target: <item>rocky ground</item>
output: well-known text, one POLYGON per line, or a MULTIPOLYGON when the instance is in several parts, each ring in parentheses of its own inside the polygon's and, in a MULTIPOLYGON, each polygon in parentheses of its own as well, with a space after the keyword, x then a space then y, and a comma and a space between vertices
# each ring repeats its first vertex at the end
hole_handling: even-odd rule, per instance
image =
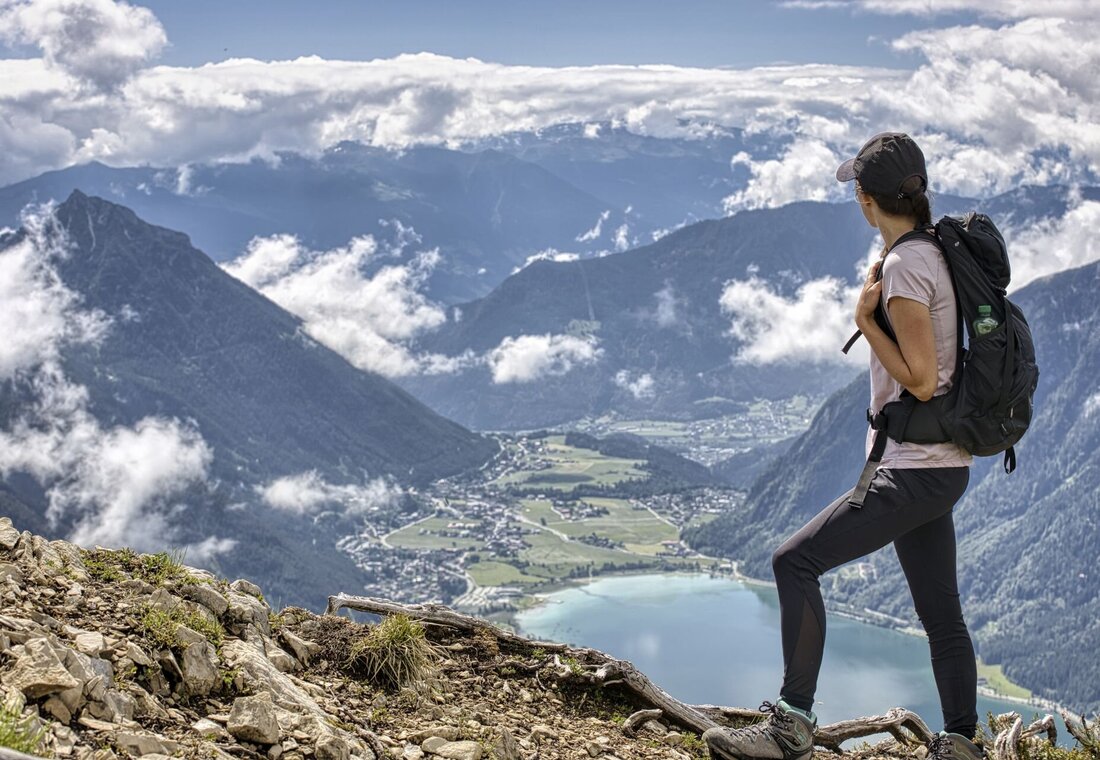
MULTIPOLYGON (((124 757, 284 760, 370 760, 386 758, 472 760, 707 758, 698 735, 652 719, 635 728, 626 719, 645 706, 621 689, 567 678, 574 663, 530 646, 513 646, 489 633, 472 633, 441 625, 411 626, 427 643, 431 656, 414 680, 394 677, 393 671, 367 668, 358 653, 375 625, 290 607, 274 612, 258 587, 246 580, 228 581, 183 565, 167 554, 141 555, 128 550, 85 549, 16 530, 8 518, 0 517, 0 758, 6 747, 47 757, 106 760, 124 757)), ((853 754, 920 757, 891 741, 853 754)))

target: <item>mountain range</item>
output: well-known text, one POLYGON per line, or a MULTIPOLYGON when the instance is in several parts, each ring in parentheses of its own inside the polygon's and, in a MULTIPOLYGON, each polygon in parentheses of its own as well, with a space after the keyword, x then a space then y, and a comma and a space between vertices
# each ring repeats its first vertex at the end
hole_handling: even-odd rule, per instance
POLYGON ((439 247, 442 262, 428 282, 429 295, 441 301, 464 300, 484 294, 532 255, 549 248, 583 252, 613 247, 610 238, 577 241, 608 212, 603 225, 608 232, 622 222, 623 214, 603 200, 536 165, 497 151, 467 152, 420 146, 400 153, 345 142, 314 158, 282 153, 276 161, 186 166, 182 168, 113 168, 94 162, 49 173, 0 189, 0 225, 18 226, 20 210, 28 203, 65 199, 73 189, 122 203, 152 223, 189 232, 196 245, 218 262, 242 255, 253 237, 290 234, 315 251, 346 245, 353 237, 370 234, 391 245, 397 242, 393 220, 413 229, 421 239, 396 255, 407 258, 415 250, 439 247))
MULTIPOLYGON (((70 251, 54 264, 62 283, 80 297, 83 309, 101 311, 113 320, 102 342, 69 346, 62 355, 65 377, 88 392, 88 408, 102 427, 133 426, 147 416, 191 421, 213 453, 207 486, 187 492, 188 516, 176 525, 182 539, 198 540, 208 533, 235 539, 248 550, 232 552, 233 570, 268 579, 285 599, 316 600, 335 587, 362 587, 358 569, 332 546, 335 527, 298 512, 267 509, 259 504, 258 490, 275 480, 307 473, 332 485, 361 484, 367 479, 387 478, 401 485, 418 485, 480 465, 497 452, 497 443, 441 417, 385 378, 359 370, 303 333, 300 320, 232 277, 190 243, 187 235, 145 223, 127 208, 76 191, 54 212, 70 243, 70 251), (309 557, 309 571, 301 572, 303 557, 309 557)), ((11 477, 0 497, 18 500, 38 514, 45 514, 46 495, 27 478, 11 477)), ((11 423, 33 400, 22 383, 7 381, 0 386, 0 421, 11 423)), ((6 237, 6 245, 18 244, 24 232, 6 237)), ((64 521, 50 532, 66 531, 64 521)))
MULTIPOLYGON (((756 398, 785 398, 811 387, 822 396, 843 386, 851 376, 851 366, 819 358, 763 363, 733 361, 744 342, 730 334, 731 317, 720 308, 720 299, 729 280, 747 281, 792 300, 802 285, 828 276, 849 284, 873 237, 855 204, 800 202, 774 209, 746 210, 729 217, 696 222, 640 248, 601 257, 564 262, 537 261, 514 274, 484 298, 454 306, 446 324, 418 339, 422 349, 449 355, 488 351, 507 338, 523 335, 570 335, 594 342, 600 352, 590 361, 574 365, 568 372, 547 375, 532 383, 494 383, 490 367, 475 366, 453 374, 406 377, 398 382, 444 415, 477 429, 529 429, 612 412, 634 418, 687 419, 718 416, 756 398), (647 378, 645 392, 639 392, 639 378, 647 378)), ((1005 229, 1064 214, 1070 192, 1067 188, 1022 188, 987 201, 941 196, 936 201, 937 214, 958 214, 979 206, 1005 229)))

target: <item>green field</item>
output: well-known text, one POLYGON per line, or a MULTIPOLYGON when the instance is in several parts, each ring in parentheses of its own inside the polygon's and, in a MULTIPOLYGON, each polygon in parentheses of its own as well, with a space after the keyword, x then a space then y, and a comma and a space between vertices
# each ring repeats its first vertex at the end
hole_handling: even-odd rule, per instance
POLYGON ((434 549, 445 548, 464 548, 474 550, 484 549, 484 542, 474 537, 455 537, 439 535, 446 530, 449 523, 460 522, 481 524, 478 520, 464 518, 460 520, 450 516, 446 517, 433 517, 423 521, 409 525, 389 535, 387 539, 390 544, 397 547, 434 549))
POLYGON ((535 522, 545 521, 545 525, 571 537, 593 534, 622 542, 627 551, 653 556, 662 548, 660 542, 664 540, 675 540, 679 537, 676 528, 660 520, 647 510, 634 510, 628 500, 597 497, 586 497, 581 501, 608 509, 607 515, 572 521, 563 520, 551 507, 550 502, 545 500, 527 499, 521 501, 524 516, 535 522))
POLYGON ((1031 691, 1014 683, 1005 676, 1001 665, 985 664, 979 656, 977 660, 978 677, 984 678, 989 687, 1001 694, 1011 697, 1027 699, 1032 696, 1031 691))
POLYGON ((530 575, 507 563, 493 560, 487 560, 475 563, 467 567, 468 572, 478 586, 532 586, 541 584, 546 582, 546 577, 530 575))
POLYGON ((521 486, 527 488, 544 488, 549 491, 569 492, 577 485, 611 485, 627 480, 646 479, 649 473, 639 468, 645 464, 644 460, 609 457, 592 450, 564 445, 564 435, 546 437, 546 450, 545 457, 551 466, 544 470, 514 472, 497 479, 494 483, 499 486, 521 486))

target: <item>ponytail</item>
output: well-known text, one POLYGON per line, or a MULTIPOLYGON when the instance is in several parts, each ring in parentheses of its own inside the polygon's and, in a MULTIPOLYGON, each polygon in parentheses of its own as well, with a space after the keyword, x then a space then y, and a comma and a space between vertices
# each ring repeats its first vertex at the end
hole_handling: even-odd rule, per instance
POLYGON ((931 200, 925 186, 924 178, 914 175, 901 184, 899 195, 892 196, 871 192, 863 191, 872 198, 886 214, 916 218, 917 227, 932 224, 931 200))

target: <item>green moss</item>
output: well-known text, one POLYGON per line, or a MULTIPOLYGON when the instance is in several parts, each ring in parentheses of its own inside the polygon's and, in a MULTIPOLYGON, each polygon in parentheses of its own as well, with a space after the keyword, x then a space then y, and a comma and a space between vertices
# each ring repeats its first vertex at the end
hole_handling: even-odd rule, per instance
POLYGON ((34 717, 24 718, 6 705, 0 704, 0 746, 27 754, 36 754, 40 751, 45 735, 45 727, 35 727, 34 717))

